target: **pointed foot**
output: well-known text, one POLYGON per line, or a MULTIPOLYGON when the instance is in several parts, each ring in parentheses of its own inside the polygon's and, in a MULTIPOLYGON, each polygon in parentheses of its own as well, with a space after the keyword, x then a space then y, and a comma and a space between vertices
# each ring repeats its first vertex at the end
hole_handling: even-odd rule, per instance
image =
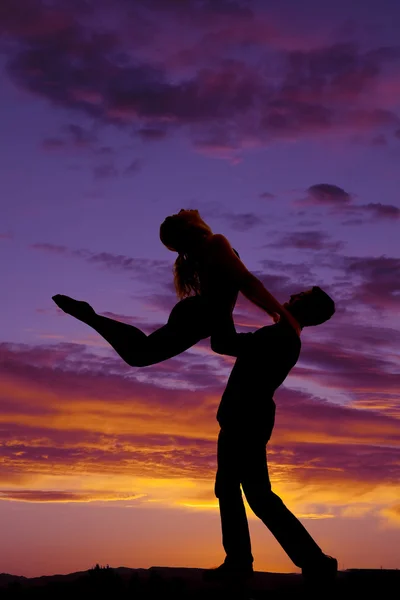
POLYGON ((79 301, 64 295, 58 294, 52 297, 52 298, 56 305, 64 312, 86 323, 88 323, 96 314, 94 310, 87 302, 83 301, 79 301))

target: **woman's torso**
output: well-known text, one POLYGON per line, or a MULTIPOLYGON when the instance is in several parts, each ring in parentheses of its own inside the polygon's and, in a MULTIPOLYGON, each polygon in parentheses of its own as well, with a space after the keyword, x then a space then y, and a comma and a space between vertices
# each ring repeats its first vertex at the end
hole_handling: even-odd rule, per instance
MULTIPOLYGON (((231 307, 233 310, 239 291, 237 282, 228 277, 226 272, 220 265, 216 265, 213 259, 213 255, 209 250, 209 240, 203 246, 202 251, 197 260, 197 264, 199 279, 201 287, 201 296, 209 302, 231 307)), ((239 255, 235 249, 234 251, 239 258, 239 255)))
POLYGON ((216 265, 213 253, 207 242, 200 248, 196 257, 192 256, 200 282, 200 293, 186 297, 175 305, 168 320, 168 326, 178 330, 183 337, 203 339, 210 336, 217 323, 219 327, 225 322, 227 317, 230 324, 232 314, 238 295, 238 286, 227 275, 226 271, 221 267, 216 265))

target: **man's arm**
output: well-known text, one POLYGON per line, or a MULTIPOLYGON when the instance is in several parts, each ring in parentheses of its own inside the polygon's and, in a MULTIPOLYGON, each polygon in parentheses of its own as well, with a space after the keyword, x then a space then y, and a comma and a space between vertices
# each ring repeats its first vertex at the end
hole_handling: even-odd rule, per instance
POLYGON ((254 304, 266 312, 273 318, 276 323, 278 314, 280 318, 286 319, 294 328, 298 334, 300 332, 298 323, 287 309, 277 301, 257 277, 252 274, 235 254, 228 240, 222 234, 216 234, 211 239, 209 245, 209 256, 212 261, 213 266, 221 269, 224 273, 224 275, 236 282, 238 287, 242 294, 254 304))

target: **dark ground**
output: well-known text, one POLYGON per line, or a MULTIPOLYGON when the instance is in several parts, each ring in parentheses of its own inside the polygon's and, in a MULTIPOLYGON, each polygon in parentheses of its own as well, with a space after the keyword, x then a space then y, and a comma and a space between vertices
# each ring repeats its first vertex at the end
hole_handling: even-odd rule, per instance
POLYGON ((218 598, 269 600, 317 598, 323 600, 330 598, 337 598, 341 600, 374 597, 380 600, 395 597, 400 588, 400 570, 350 570, 339 572, 337 581, 326 588, 307 589, 304 584, 301 575, 256 572, 247 589, 240 589, 238 585, 230 587, 220 585, 202 583, 202 569, 154 567, 147 569, 112 568, 96 566, 92 570, 64 575, 45 576, 32 579, 5 574, 0 574, 0 600, 19 599, 57 599, 63 598, 84 599, 107 598, 112 600, 127 599, 157 599, 161 598, 181 600, 211 600, 218 598))

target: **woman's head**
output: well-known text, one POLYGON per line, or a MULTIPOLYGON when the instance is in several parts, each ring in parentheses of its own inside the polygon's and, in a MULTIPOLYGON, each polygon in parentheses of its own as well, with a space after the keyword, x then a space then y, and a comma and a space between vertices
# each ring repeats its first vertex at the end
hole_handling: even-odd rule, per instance
POLYGON ((198 241, 212 234, 212 230, 203 220, 200 216, 198 210, 187 210, 183 209, 178 213, 167 217, 160 226, 160 238, 163 244, 169 249, 177 252, 181 254, 186 254, 190 252, 198 241))
POLYGON ((178 257, 175 262, 174 269, 174 282, 177 294, 180 299, 184 298, 191 295, 197 295, 201 293, 201 286, 197 266, 199 243, 212 234, 212 230, 203 220, 197 210, 182 210, 178 213, 166 218, 160 227, 160 238, 162 242, 168 249, 178 252, 178 257))

